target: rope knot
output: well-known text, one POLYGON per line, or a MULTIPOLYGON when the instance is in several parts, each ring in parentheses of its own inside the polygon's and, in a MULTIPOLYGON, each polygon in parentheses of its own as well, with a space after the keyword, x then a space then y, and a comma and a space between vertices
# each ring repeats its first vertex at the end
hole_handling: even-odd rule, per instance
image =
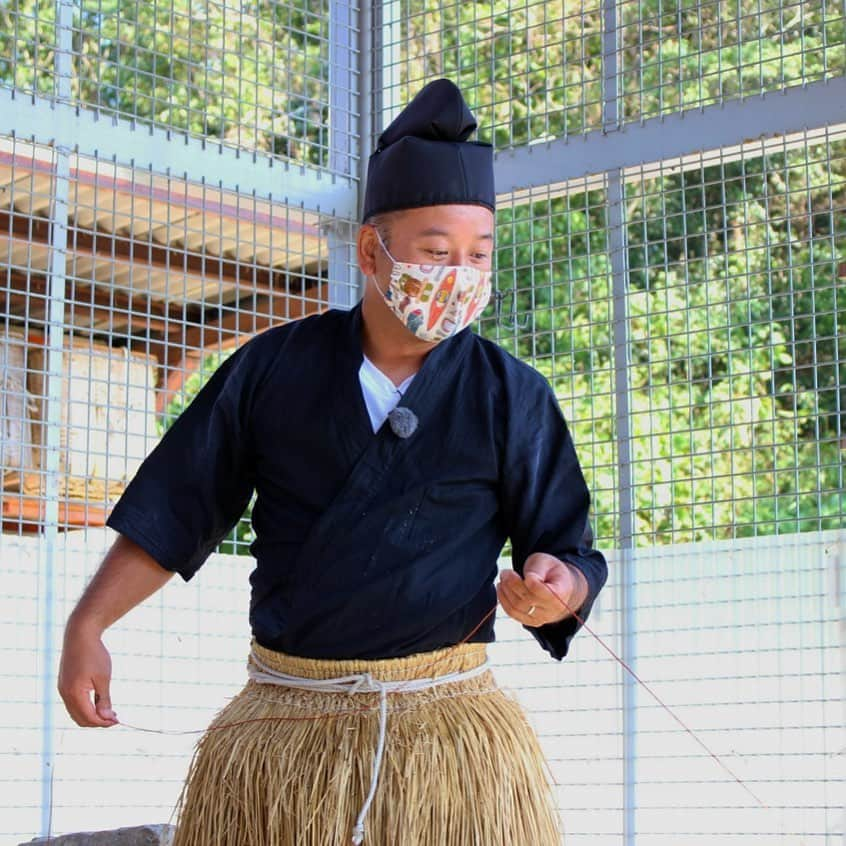
POLYGON ((363 823, 359 823, 353 828, 352 842, 355 846, 359 846, 363 843, 364 837, 364 827, 363 823))
POLYGON ((351 695, 359 692, 363 690, 373 692, 377 692, 381 689, 381 685, 373 679, 372 675, 368 672, 365 672, 360 675, 355 683, 350 687, 349 692, 351 695))

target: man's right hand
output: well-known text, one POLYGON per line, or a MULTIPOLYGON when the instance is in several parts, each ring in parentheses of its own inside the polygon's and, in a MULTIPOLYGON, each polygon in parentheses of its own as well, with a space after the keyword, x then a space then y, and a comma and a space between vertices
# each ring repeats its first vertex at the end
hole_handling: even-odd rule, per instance
POLYGON ((95 631, 70 621, 66 630, 58 680, 58 690, 72 719, 80 726, 91 727, 108 727, 118 723, 117 716, 112 708, 109 690, 111 675, 111 658, 100 637, 95 631))
POLYGON ((118 535, 70 617, 66 628, 58 684, 58 690, 72 719, 81 726, 108 727, 118 722, 110 701, 111 658, 101 639, 103 632, 118 619, 162 587, 173 576, 173 572, 164 569, 141 547, 123 535, 118 535))

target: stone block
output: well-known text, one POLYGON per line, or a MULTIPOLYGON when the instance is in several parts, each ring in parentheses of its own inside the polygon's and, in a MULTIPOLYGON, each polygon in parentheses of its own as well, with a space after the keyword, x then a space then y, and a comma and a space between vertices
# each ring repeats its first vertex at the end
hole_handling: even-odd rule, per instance
POLYGON ((163 824, 122 828, 108 831, 90 832, 67 834, 49 838, 38 837, 19 846, 78 846, 171 846, 174 833, 174 826, 163 824))

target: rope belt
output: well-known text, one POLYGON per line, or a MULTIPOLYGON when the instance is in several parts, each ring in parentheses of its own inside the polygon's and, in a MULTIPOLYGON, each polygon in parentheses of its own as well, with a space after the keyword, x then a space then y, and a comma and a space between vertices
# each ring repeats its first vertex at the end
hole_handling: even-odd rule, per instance
POLYGON ((392 693, 412 693, 426 690, 446 684, 467 680, 482 674, 490 668, 487 660, 479 666, 468 670, 455 672, 436 677, 393 681, 375 680, 369 672, 325 679, 312 679, 278 672, 267 666, 252 651, 248 668, 249 679, 260 684, 268 684, 309 691, 329 693, 378 693, 380 697, 379 708, 379 735, 373 765, 370 789, 356 821, 352 836, 352 843, 358 846, 364 841, 364 820, 375 795, 384 754, 387 724, 387 694, 392 693))

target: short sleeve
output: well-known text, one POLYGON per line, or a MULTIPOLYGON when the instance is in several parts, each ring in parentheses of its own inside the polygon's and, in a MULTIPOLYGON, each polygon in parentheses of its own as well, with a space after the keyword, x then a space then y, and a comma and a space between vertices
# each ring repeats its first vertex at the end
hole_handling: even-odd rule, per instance
POLYGON ((144 548, 164 569, 177 572, 187 581, 193 576, 219 542, 232 528, 247 508, 254 486, 249 430, 249 410, 254 381, 245 345, 224 361, 190 404, 176 420, 142 464, 111 512, 106 524, 144 548))
MULTIPOLYGON (((607 566, 604 556, 593 548, 593 534, 589 519, 590 495, 581 470, 569 429, 550 386, 545 381, 524 393, 510 417, 501 485, 501 499, 506 528, 512 543, 512 566, 521 576, 524 561, 536 551, 550 554, 575 566, 584 574, 589 588, 588 596, 578 615, 585 621, 607 577, 607 566)), ((525 627, 549 654, 559 660, 567 654, 570 642, 582 624, 572 616, 560 622, 538 627, 525 627)))

